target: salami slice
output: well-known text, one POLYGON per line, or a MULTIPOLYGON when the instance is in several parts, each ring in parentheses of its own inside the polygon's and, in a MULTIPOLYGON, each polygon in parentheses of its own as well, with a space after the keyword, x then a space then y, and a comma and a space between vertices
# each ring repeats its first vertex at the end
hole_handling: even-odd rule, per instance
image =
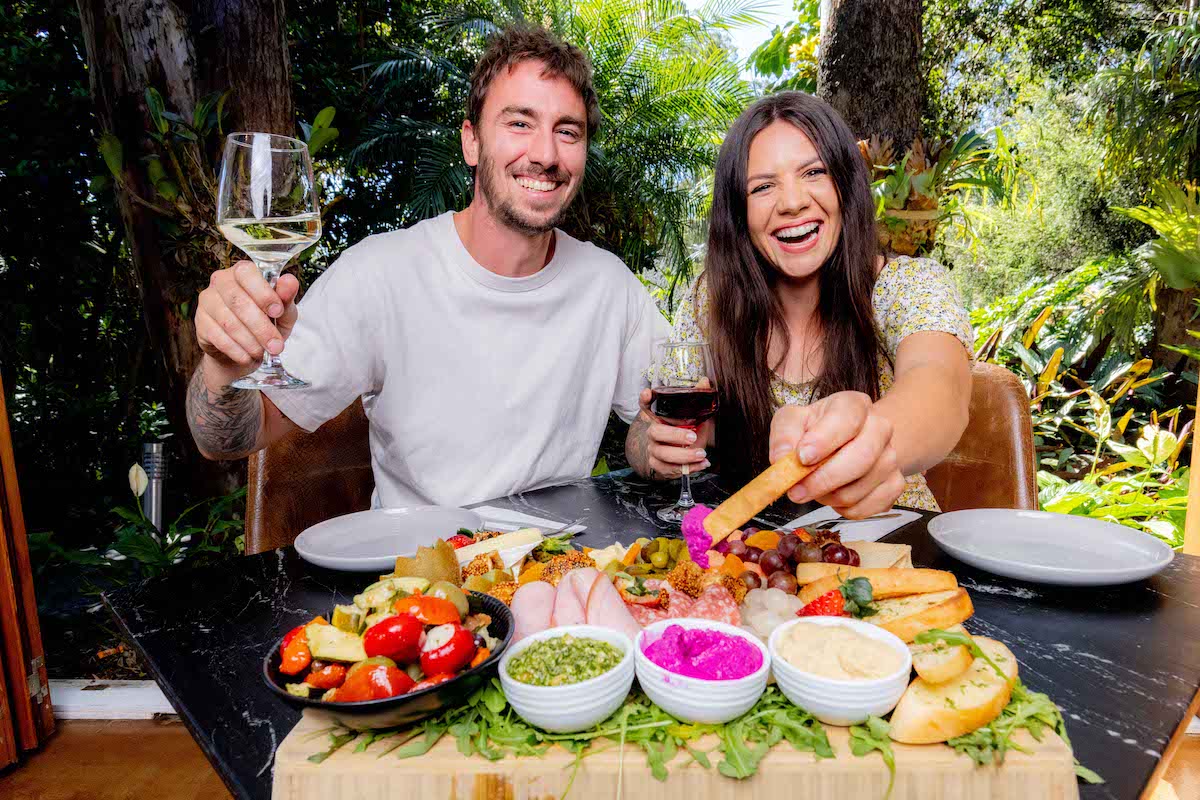
POLYGON ((664 618, 674 619, 695 616, 692 610, 696 600, 674 587, 665 580, 652 579, 646 581, 647 588, 654 590, 662 588, 667 590, 669 598, 669 608, 664 618))
POLYGON ((694 602, 688 616, 722 622, 733 625, 741 625, 740 611, 737 604, 730 592, 722 586, 715 585, 706 588, 694 602))
POLYGON ((654 608, 632 604, 626 604, 626 605, 634 619, 640 626, 644 627, 667 618, 667 612, 659 608, 654 608))

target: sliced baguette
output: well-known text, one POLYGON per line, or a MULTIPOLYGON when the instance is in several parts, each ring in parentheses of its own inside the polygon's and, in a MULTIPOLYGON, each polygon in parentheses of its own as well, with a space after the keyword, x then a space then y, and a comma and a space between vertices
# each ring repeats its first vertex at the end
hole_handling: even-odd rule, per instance
MULTIPOLYGON (((859 553, 862 568, 909 568, 913 566, 911 558, 911 545, 861 541, 848 541, 843 544, 859 553)), ((817 562, 797 564, 796 577, 799 585, 803 586, 825 577, 836 574, 839 569, 847 569, 844 565, 817 562)))
POLYGON ((973 731, 989 723, 999 716, 1011 697, 1012 685, 1017 676, 1017 662, 1011 651, 1000 642, 979 636, 974 641, 1005 673, 1007 680, 1000 677, 984 659, 976 659, 970 668, 954 679, 940 684, 930 684, 922 678, 915 679, 901 698, 891 717, 891 739, 908 744, 925 744, 941 742, 973 731))
POLYGON ((920 632, 935 628, 945 629, 966 621, 973 613, 973 605, 965 589, 958 588, 950 590, 881 600, 875 603, 877 613, 864 619, 894 634, 907 643, 911 643, 920 632))
POLYGON ((809 584, 799 592, 799 600, 805 604, 837 588, 844 582, 852 578, 863 577, 871 583, 874 599, 881 599, 946 591, 958 588, 957 580, 951 572, 927 569, 905 569, 897 568, 875 569, 843 567, 835 573, 809 584))
MULTIPOLYGON (((913 666, 919 677, 931 684, 939 684, 956 678, 972 665, 974 657, 966 646, 946 644, 943 640, 924 644, 910 644, 913 666)), ((945 629, 949 632, 970 635, 962 625, 955 625, 945 629)))

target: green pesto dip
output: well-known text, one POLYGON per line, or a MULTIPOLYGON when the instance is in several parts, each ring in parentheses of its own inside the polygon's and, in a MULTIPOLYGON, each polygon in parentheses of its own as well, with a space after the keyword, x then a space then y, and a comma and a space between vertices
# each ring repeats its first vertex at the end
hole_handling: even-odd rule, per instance
POLYGON ((508 675, 518 682, 540 686, 558 686, 578 683, 600 676, 618 665, 624 657, 623 651, 610 643, 590 638, 580 638, 565 634, 561 636, 536 642, 514 657, 508 664, 508 675))

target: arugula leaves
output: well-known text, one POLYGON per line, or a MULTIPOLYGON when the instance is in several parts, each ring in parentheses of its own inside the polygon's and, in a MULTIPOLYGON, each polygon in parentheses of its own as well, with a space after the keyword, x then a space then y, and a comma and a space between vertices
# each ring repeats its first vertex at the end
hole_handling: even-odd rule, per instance
POLYGON ((814 717, 789 702, 776 687, 770 687, 750 711, 726 725, 684 724, 653 704, 641 692, 633 692, 618 712, 591 730, 572 734, 549 734, 525 723, 513 713, 495 677, 464 704, 409 728, 359 733, 331 733, 332 747, 309 758, 317 764, 356 738, 359 742, 354 752, 363 752, 376 740, 396 738, 380 755, 392 754, 401 759, 427 754, 446 734, 454 737, 459 752, 495 760, 508 756, 541 756, 555 744, 583 758, 587 749, 601 739, 636 745, 642 749, 654 778, 666 781, 670 765, 682 751, 704 769, 712 769, 712 753, 721 752, 717 770, 728 778, 743 779, 752 776, 771 747, 786 739, 796 750, 810 751, 826 759, 835 755, 822 726, 814 717), (719 742, 714 750, 699 749, 697 739, 715 733, 719 742))
POLYGON ((877 750, 888 768, 889 774, 889 781, 884 800, 890 797, 894 784, 896 770, 894 754, 891 747, 890 724, 878 716, 869 716, 863 724, 850 726, 850 746, 853 754, 860 757, 877 750))

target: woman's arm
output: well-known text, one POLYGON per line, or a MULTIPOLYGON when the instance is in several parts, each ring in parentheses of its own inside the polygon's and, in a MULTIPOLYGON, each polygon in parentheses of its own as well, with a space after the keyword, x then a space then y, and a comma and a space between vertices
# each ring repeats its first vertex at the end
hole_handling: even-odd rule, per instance
POLYGON ((957 443, 966 427, 971 390, 970 360, 962 343, 951 334, 933 331, 923 331, 912 334, 900 342, 897 352, 893 387, 874 406, 875 410, 890 420, 893 427, 892 445, 896 451, 899 469, 906 476, 918 474, 941 462, 957 443))
POLYGON ((905 487, 905 476, 915 474, 940 462, 956 444, 966 426, 971 386, 969 359, 963 345, 952 335, 935 332, 919 332, 906 337, 898 347, 893 385, 886 396, 873 404, 865 394, 841 391, 808 406, 786 406, 777 412, 772 422, 769 451, 773 462, 794 448, 804 464, 825 463, 789 491, 789 497, 796 503, 816 500, 849 518, 861 518, 889 509, 905 487))

